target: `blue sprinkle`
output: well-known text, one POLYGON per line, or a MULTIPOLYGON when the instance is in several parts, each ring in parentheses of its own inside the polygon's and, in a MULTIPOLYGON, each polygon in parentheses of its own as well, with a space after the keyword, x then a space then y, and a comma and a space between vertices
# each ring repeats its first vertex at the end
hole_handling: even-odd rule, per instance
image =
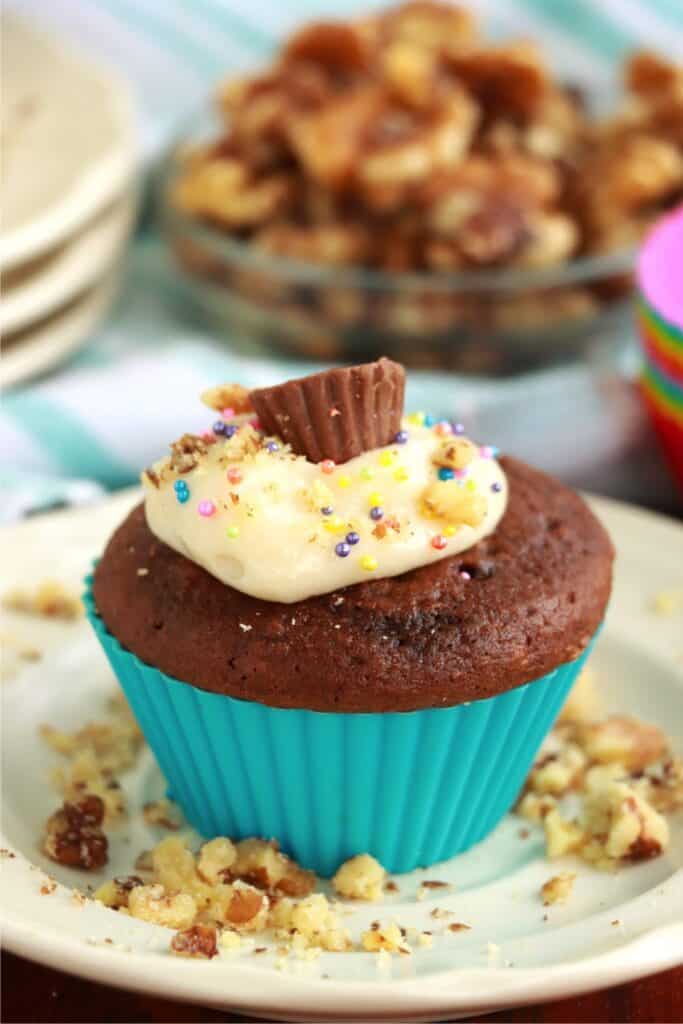
POLYGON ((349 545, 346 541, 343 541, 338 543, 335 547, 335 552, 338 556, 343 558, 349 555, 351 549, 349 545))
POLYGON ((502 486, 500 482, 494 482, 491 486, 491 491, 495 493, 499 493, 502 489, 502 486))
POLYGON ((360 537, 358 533, 354 531, 350 531, 346 536, 346 542, 350 545, 354 545, 360 542, 360 537))
POLYGON ((190 497, 189 489, 185 481, 181 480, 176 480, 174 483, 174 488, 178 502, 182 504, 187 502, 190 497))
POLYGON ((460 422, 452 421, 451 426, 453 433, 457 435, 462 435, 465 431, 464 425, 460 422))
POLYGON ((398 444, 404 444, 408 442, 409 436, 408 432, 404 430, 400 430, 394 437, 394 442, 398 444))
POLYGON ((277 442, 273 441, 269 441, 266 445, 267 450, 272 453, 278 451, 280 446, 277 442))
POLYGON ((384 515, 384 512, 382 508, 378 506, 371 507, 370 514, 371 519, 377 521, 382 519, 384 515))
POLYGON ((438 471, 438 476, 441 481, 451 481, 454 477, 454 470, 450 468, 446 467, 440 467, 438 471))
POLYGON ((333 512, 333 507, 330 506, 320 507, 320 513, 324 516, 328 516, 332 514, 333 512))
POLYGON ((228 439, 232 438, 238 429, 236 425, 226 425, 225 430, 225 437, 228 439))
POLYGON ((225 422, 221 420, 214 422, 212 429, 213 433, 217 435, 224 435, 226 432, 227 426, 225 422))
POLYGON ((426 414, 424 418, 424 427, 430 427, 434 426, 435 422, 436 422, 435 417, 430 414, 426 414))
POLYGON ((489 447, 491 454, 491 458, 496 459, 500 453, 500 449, 496 446, 494 445, 490 445, 489 447))

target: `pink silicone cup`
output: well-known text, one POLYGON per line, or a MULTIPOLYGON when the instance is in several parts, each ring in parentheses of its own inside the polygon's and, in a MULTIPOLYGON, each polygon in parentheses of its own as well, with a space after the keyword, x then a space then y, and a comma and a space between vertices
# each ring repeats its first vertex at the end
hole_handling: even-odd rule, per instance
POLYGON ((649 305, 655 310, 662 319, 679 331, 683 331, 683 204, 659 222, 649 235, 641 250, 638 262, 638 277, 640 289, 649 305))

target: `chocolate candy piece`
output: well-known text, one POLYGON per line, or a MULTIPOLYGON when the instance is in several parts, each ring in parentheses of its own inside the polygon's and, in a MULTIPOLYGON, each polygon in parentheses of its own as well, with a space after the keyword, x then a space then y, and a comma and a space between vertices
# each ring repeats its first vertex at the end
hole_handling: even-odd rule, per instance
POLYGON ((404 403, 405 373, 403 366, 383 357, 376 362, 353 367, 333 369, 268 388, 257 389, 250 392, 251 402, 265 431, 277 435, 291 445, 294 452, 316 463, 329 459, 340 464, 366 451, 389 444, 400 429, 404 403))

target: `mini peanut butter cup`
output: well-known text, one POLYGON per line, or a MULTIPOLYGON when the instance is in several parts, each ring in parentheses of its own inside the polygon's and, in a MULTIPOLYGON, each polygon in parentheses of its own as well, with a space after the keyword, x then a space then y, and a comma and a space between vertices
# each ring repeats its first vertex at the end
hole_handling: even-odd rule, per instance
POLYGON ((383 357, 378 361, 353 367, 333 369, 268 388, 252 390, 249 396, 262 426, 267 432, 278 435, 291 446, 293 451, 316 463, 328 459, 340 464, 364 452, 390 443, 400 428, 404 402, 405 372, 401 365, 383 357))

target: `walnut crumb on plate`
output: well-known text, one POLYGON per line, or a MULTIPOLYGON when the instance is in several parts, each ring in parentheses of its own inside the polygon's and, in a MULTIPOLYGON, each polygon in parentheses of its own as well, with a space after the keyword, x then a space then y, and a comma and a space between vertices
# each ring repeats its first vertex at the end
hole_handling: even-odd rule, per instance
POLYGON ((661 590, 651 599, 651 607, 655 614, 664 617, 670 617, 683 610, 683 588, 661 590))
POLYGON ((541 896, 544 907, 556 903, 565 903, 572 893, 576 877, 576 873, 562 873, 547 880, 541 888, 541 896))
POLYGON ((21 588, 16 588, 6 593, 3 598, 3 606, 8 610, 32 616, 65 621, 74 621, 79 619, 85 614, 80 598, 67 589, 65 585, 55 580, 46 580, 33 590, 28 590, 21 588))

